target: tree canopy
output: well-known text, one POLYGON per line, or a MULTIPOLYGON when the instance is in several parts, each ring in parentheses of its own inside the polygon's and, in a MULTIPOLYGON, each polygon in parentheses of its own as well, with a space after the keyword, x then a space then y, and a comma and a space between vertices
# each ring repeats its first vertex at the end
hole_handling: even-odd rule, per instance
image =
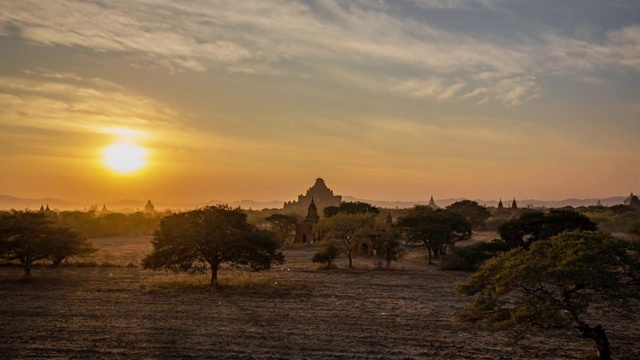
POLYGON ((464 321, 484 321, 496 329, 511 329, 522 335, 533 328, 576 328, 580 336, 592 339, 595 343, 601 359, 610 359, 609 345, 604 328, 600 325, 592 326, 587 321, 602 311, 605 316, 617 311, 631 315, 640 298, 640 243, 616 238, 607 233, 573 231, 557 235, 548 240, 535 242, 527 249, 520 247, 485 262, 469 280, 457 288, 459 293, 477 296, 460 315, 464 321), (597 303, 600 311, 592 311, 597 303))
POLYGON ((323 209, 323 213, 325 217, 329 217, 337 215, 338 213, 355 214, 364 214, 368 213, 375 214, 380 214, 380 210, 374 206, 365 202, 361 202, 343 202, 338 206, 328 206, 323 209))
POLYGON ((9 261, 19 261, 23 266, 25 279, 30 278, 33 262, 41 260, 50 260, 56 265, 67 257, 86 255, 96 251, 86 239, 78 233, 67 228, 56 227, 51 219, 43 212, 16 211, 4 213, 0 217, 0 258, 9 261))
POLYGON ((361 244, 372 237, 375 231, 375 218, 373 214, 357 214, 339 213, 333 216, 324 218, 317 226, 317 230, 322 234, 322 242, 326 244, 335 246, 339 251, 347 256, 349 261, 349 266, 351 269, 353 257, 360 249, 361 244))
POLYGON ((254 271, 269 269, 272 264, 284 262, 284 255, 277 251, 277 244, 272 233, 260 230, 251 225, 247 221, 247 215, 239 208, 233 209, 227 205, 206 206, 199 209, 183 213, 174 214, 163 218, 152 240, 153 252, 143 259, 143 267, 156 270, 164 269, 194 273, 204 272, 209 267, 211 274, 211 286, 217 286, 217 274, 221 264, 226 263, 241 265, 247 265, 254 271))
POLYGON ((429 255, 429 264, 432 264, 432 253, 436 257, 448 247, 453 246, 455 242, 467 239, 471 237, 472 229, 471 224, 459 213, 449 210, 432 210, 429 206, 417 205, 398 218, 397 223, 402 232, 405 234, 409 242, 417 243, 421 243, 428 249, 429 255))
POLYGON ((297 224, 301 221, 301 217, 297 214, 272 214, 265 219, 269 224, 274 232, 278 241, 282 244, 287 244, 293 240, 293 233, 295 229, 297 224))
POLYGON ((564 231, 571 230, 596 231, 597 225, 586 216, 572 210, 551 209, 548 213, 538 212, 539 211, 526 212, 518 219, 510 220, 499 227, 500 240, 497 241, 502 244, 505 250, 511 249, 517 247, 527 248, 535 241, 548 239, 564 231))
POLYGON ((473 229, 484 230, 486 229, 485 221, 492 216, 491 215, 490 212, 484 207, 478 204, 477 202, 468 200, 463 200, 454 203, 448 206, 447 209, 458 212, 466 218, 471 224, 473 229))

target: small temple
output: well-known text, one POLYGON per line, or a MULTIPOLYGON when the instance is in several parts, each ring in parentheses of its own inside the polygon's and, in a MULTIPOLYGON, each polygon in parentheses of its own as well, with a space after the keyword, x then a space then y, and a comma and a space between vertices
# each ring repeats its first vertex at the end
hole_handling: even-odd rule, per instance
POLYGON ((147 204, 145 206, 145 212, 148 213, 153 213, 155 212, 155 208, 153 204, 152 205, 151 200, 148 200, 147 204))
POLYGON ((502 201, 501 198, 500 198, 497 208, 500 210, 504 209, 504 206, 502 201))
POLYGON ((308 207, 307 214, 304 220, 297 225, 295 231, 295 243, 307 243, 311 244, 315 241, 317 237, 314 231, 314 227, 319 221, 318 210, 312 197, 310 203, 308 207))
POLYGON ((391 213, 391 209, 390 211, 389 209, 388 214, 386 218, 386 224, 390 224, 389 225, 393 224, 393 219, 391 213))
POLYGON ((322 178, 317 178, 314 185, 308 189, 305 195, 299 195, 297 201, 284 202, 283 208, 288 212, 304 213, 304 212, 311 204, 312 200, 317 210, 322 211, 325 207, 332 206, 339 206, 342 201, 342 196, 338 195, 334 195, 334 191, 327 187, 327 186, 322 178))
POLYGON ((518 209, 518 206, 515 198, 514 197, 511 207, 513 209, 518 209))
POLYGON ((434 195, 431 195, 430 200, 427 206, 435 210, 439 208, 439 207, 435 202, 433 196, 434 195))
POLYGON ((631 207, 635 209, 640 209, 640 199, 635 195, 634 195, 632 191, 630 195, 627 199, 624 200, 624 205, 630 206, 631 207))

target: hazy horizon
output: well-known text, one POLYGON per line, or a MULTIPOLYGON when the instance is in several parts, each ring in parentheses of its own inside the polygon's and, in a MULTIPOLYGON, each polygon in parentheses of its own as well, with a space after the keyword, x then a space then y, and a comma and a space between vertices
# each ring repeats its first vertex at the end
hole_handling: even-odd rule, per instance
POLYGON ((26 0, 0 3, 0 193, 23 198, 58 198, 77 203, 110 202, 126 199, 149 199, 161 203, 193 203, 212 200, 250 199, 255 201, 294 200, 321 176, 337 194, 386 201, 412 201, 430 198, 562 200, 624 196, 640 187, 640 10, 639 2, 622 0, 584 1, 463 0, 345 1, 195 1, 147 0, 127 2, 54 0, 48 1, 26 0))

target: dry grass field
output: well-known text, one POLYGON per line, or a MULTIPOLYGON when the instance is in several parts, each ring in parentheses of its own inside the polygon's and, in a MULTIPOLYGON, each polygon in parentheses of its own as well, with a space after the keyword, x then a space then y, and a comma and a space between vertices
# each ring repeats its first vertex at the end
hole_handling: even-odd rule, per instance
MULTIPOLYGON (((308 260, 316 249, 305 247, 284 250, 288 262, 264 273, 251 273, 225 268, 220 274, 224 288, 214 291, 207 290, 208 276, 177 275, 143 270, 137 265, 151 249, 149 237, 97 239, 92 242, 101 250, 92 258, 57 268, 38 266, 33 271, 33 281, 20 282, 21 268, 0 267, 0 358, 21 359, 54 358, 197 358, 233 359, 539 359, 588 359, 593 355, 591 342, 566 333, 545 333, 521 340, 517 345, 510 344, 506 335, 458 323, 454 315, 468 301, 453 292, 455 284, 466 279, 468 273, 439 271, 437 266, 426 266, 426 254, 420 249, 412 249, 401 262, 393 264, 393 271, 376 270, 372 258, 357 258, 354 271, 346 269, 346 258, 338 258, 338 270, 322 270, 308 260)), ((602 321, 609 334, 614 357, 618 359, 640 359, 640 324, 627 319, 613 318, 602 321)), ((482 241, 492 236, 480 233, 482 241)))

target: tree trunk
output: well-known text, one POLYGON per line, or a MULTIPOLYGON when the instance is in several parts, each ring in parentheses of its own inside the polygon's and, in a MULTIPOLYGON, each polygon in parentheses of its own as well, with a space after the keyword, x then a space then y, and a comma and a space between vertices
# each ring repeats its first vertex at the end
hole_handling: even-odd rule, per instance
POLYGON ((431 247, 428 248, 429 258, 429 265, 433 264, 432 263, 432 251, 431 247))
POLYGON ((349 264, 349 268, 352 268, 352 255, 350 252, 348 255, 349 264))
POLYGON ((218 266, 216 265, 211 264, 211 282, 210 287, 217 287, 218 285, 217 274, 218 270, 218 266))
POLYGON ((26 280, 30 279, 31 275, 31 269, 33 261, 31 260, 27 260, 23 263, 24 271, 24 279, 26 280))
POLYGON ((593 328, 583 323, 578 326, 578 329, 583 337, 593 339, 595 343, 598 352, 599 360, 611 360, 610 345, 604 329, 600 324, 594 328, 593 328))
POLYGON ((329 258, 327 268, 330 269, 332 268, 332 260, 330 259, 329 258))

